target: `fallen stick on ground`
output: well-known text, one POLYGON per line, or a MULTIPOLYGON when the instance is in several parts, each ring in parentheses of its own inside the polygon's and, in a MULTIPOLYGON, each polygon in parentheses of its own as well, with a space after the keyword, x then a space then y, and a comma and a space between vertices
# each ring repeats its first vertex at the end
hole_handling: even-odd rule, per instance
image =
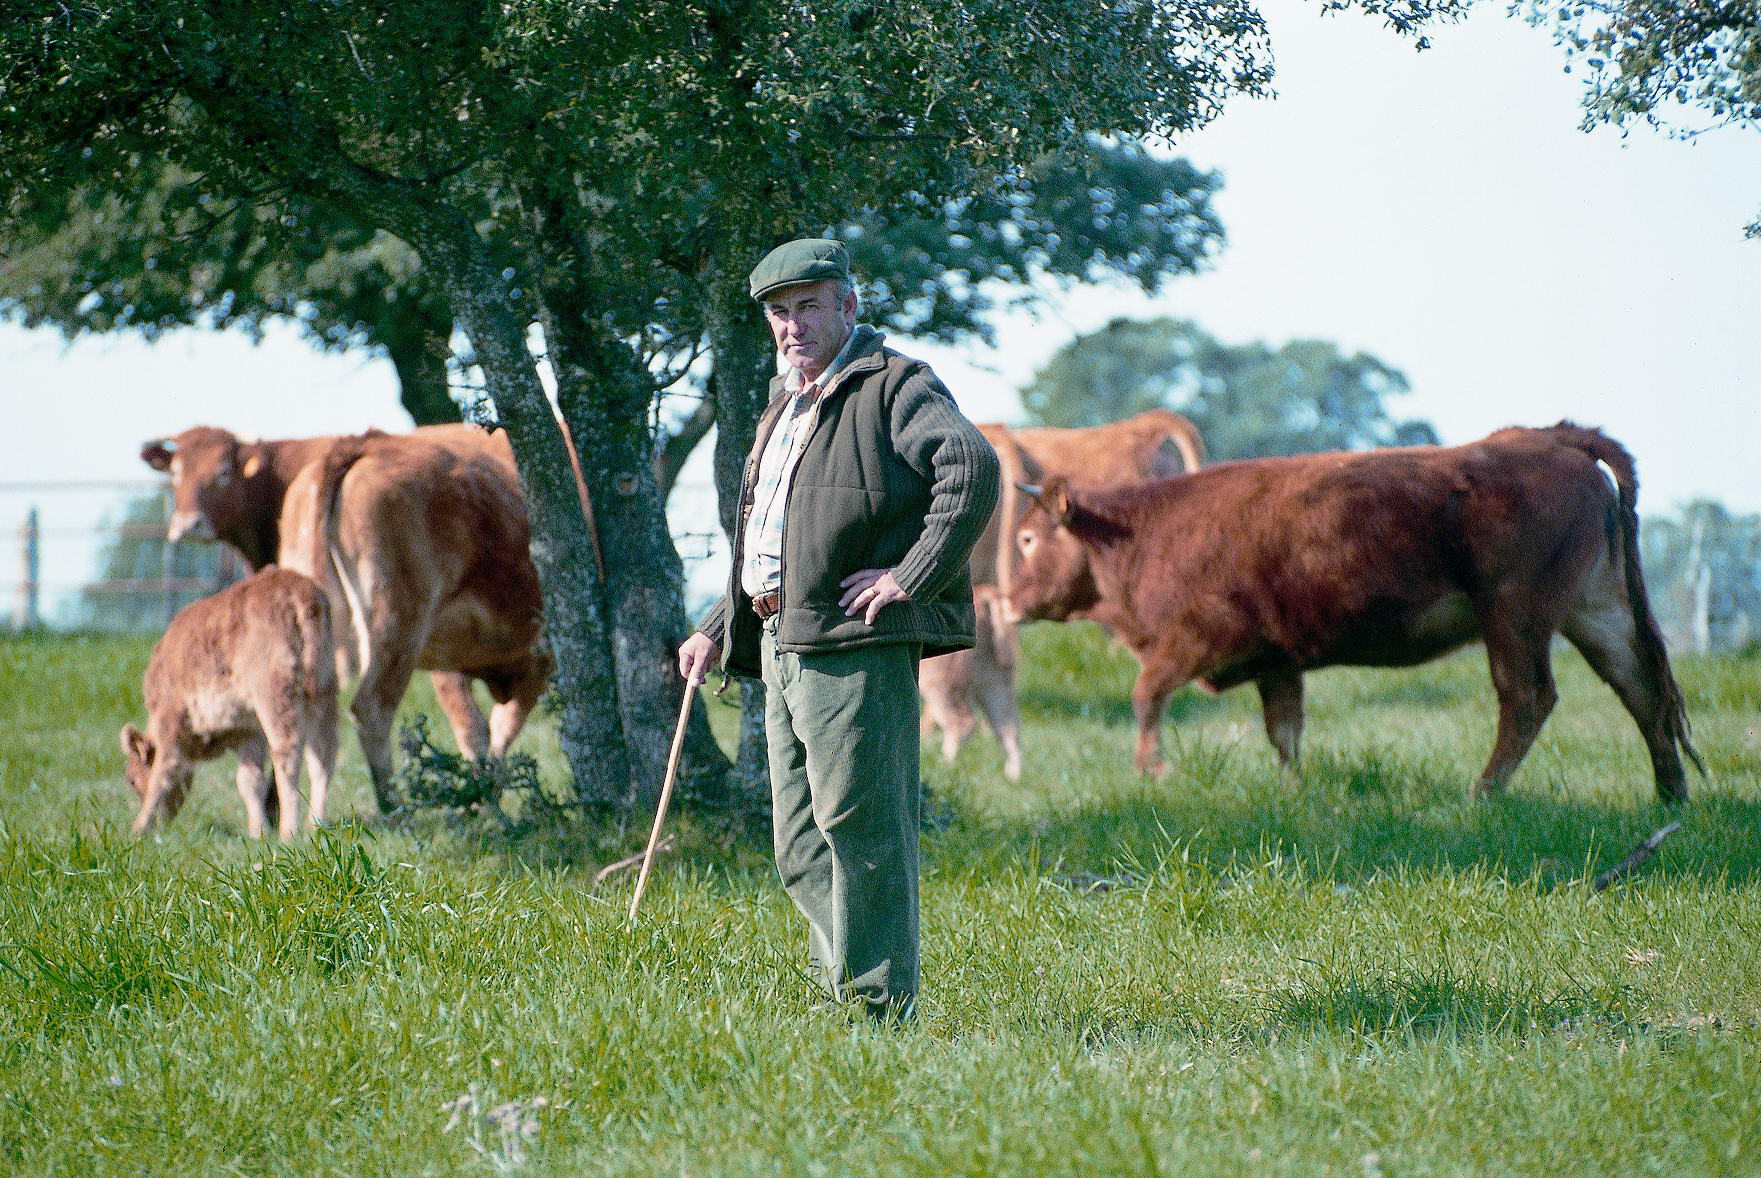
POLYGON ((1663 841, 1680 828, 1681 823, 1677 820, 1665 826, 1634 847, 1620 863, 1597 876, 1593 883, 1593 893, 1600 893, 1624 876, 1652 858, 1663 841))
MULTIPOLYGON (((593 883, 597 886, 612 876, 639 866, 643 859, 645 852, 638 852, 604 867, 595 875, 593 883)), ((672 851, 676 842, 674 834, 666 834, 655 848, 657 853, 672 851)))

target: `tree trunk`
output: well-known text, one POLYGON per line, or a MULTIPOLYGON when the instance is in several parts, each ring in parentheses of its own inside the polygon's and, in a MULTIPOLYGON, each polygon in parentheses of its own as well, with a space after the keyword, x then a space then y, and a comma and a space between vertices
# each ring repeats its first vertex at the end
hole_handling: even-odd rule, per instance
POLYGON ((619 698, 612 639, 603 617, 601 585, 588 528, 563 440, 525 343, 525 318, 517 313, 499 275, 483 258, 447 265, 447 284, 455 312, 471 340, 487 391, 511 443, 523 489, 531 530, 530 551, 541 583, 546 637, 556 663, 556 685, 564 706, 560 736, 580 801, 594 809, 625 805, 633 778, 621 715, 608 705, 619 698))
MULTIPOLYGON (((559 406, 574 438, 593 509, 601 550, 616 558, 606 560, 605 609, 612 626, 619 703, 632 772, 631 805, 649 806, 658 796, 684 691, 675 653, 689 632, 684 610, 682 566, 667 526, 664 501, 655 474, 648 418, 654 394, 653 383, 631 349, 604 325, 572 260, 576 249, 555 212, 533 217, 544 259, 538 291, 548 350, 557 383, 559 406)), ((680 798, 710 809, 727 808, 729 763, 715 742, 700 698, 693 703, 679 769, 680 798)))
MULTIPOLYGON (((743 267, 710 264, 707 275, 706 322, 714 363, 716 433, 714 473, 721 522, 733 552, 740 490, 745 463, 755 441, 757 422, 769 398, 769 381, 774 369, 774 351, 747 293, 743 267)), ((757 681, 742 681, 740 741, 736 756, 734 790, 746 808, 768 813, 770 788, 763 718, 765 689, 757 681)))
POLYGON ((453 316, 443 300, 410 298, 402 301, 374 328, 375 341, 384 346, 398 376, 400 401, 416 426, 461 422, 462 412, 450 396, 448 374, 453 316))

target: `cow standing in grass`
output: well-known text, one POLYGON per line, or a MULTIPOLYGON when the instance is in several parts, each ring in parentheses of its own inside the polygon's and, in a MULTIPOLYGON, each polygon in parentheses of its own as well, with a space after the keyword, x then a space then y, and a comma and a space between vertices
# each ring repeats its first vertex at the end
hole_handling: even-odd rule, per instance
POLYGON ((351 646, 360 677, 350 706, 381 811, 391 810, 391 730, 395 714, 415 669, 456 672, 483 681, 495 702, 488 726, 486 748, 460 742, 478 755, 501 756, 522 728, 547 684, 552 664, 542 641, 540 587, 529 553, 529 525, 518 480, 505 463, 486 451, 436 445, 422 434, 394 435, 371 432, 339 439, 297 476, 285 495, 281 525, 281 562, 317 580, 331 598, 338 636, 351 646))
MULTIPOLYGON (((200 426, 142 444, 141 458, 150 468, 170 474, 174 508, 167 535, 173 543, 185 538, 223 541, 235 547, 254 571, 279 560, 281 515, 287 490, 300 473, 319 460, 338 439, 334 436, 252 441, 221 428, 200 426)), ((489 724, 473 696, 470 675, 454 669, 435 669, 429 673, 439 705, 445 714, 461 752, 478 761, 489 753, 492 738, 489 724)), ((461 423, 419 427, 409 435, 455 454, 485 455, 505 467, 511 481, 516 479, 511 449, 505 434, 461 423)), ((353 673, 354 643, 343 644, 344 674, 353 673)))
POLYGON ((1028 503, 1018 488, 1057 473, 1079 488, 1096 489, 1197 470, 1205 451, 1196 427, 1186 418, 1167 409, 1154 409, 1117 422, 1086 428, 1033 427, 1014 431, 1002 425, 978 426, 997 454, 1003 477, 1001 499, 969 560, 978 630, 976 645, 970 650, 923 660, 919 670, 919 688, 925 705, 920 727, 923 740, 941 729, 943 757, 951 762, 976 725, 976 711, 981 708, 1004 753, 1004 777, 1018 781, 1022 765, 1015 681, 1019 634, 1004 605, 1014 567, 1014 530, 1028 503))
POLYGON ((1504 429, 1475 444, 1234 461, 1189 475, 1106 492, 1078 494, 1058 478, 1030 491, 1038 502, 1017 528, 1018 563, 1009 599, 1017 617, 1100 620, 1130 647, 1143 665, 1132 694, 1139 730, 1135 762, 1140 772, 1162 771, 1160 720, 1168 695, 1189 680, 1216 692, 1251 680, 1259 688, 1267 733, 1288 773, 1296 764, 1302 727, 1302 672, 1331 665, 1403 666, 1421 663, 1476 639, 1484 642, 1500 710, 1494 748, 1477 784, 1481 794, 1501 789, 1530 747, 1557 698, 1550 667, 1550 639, 1561 632, 1620 697, 1649 747, 1659 797, 1674 803, 1688 796, 1680 752, 1698 764, 1681 695, 1647 599, 1639 561, 1635 466, 1625 448, 1597 431, 1563 423, 1548 429, 1504 429))
POLYGON ((273 764, 280 840, 291 841, 298 828, 298 787, 302 755, 311 778, 310 825, 322 820, 336 755, 336 682, 329 605, 323 593, 310 579, 290 570, 271 567, 179 611, 156 646, 143 681, 148 723, 145 733, 128 723, 120 731, 130 781, 142 803, 132 829, 138 834, 179 812, 197 763, 235 749, 238 759, 237 787, 245 806, 250 837, 262 838, 269 785, 264 760, 273 764))

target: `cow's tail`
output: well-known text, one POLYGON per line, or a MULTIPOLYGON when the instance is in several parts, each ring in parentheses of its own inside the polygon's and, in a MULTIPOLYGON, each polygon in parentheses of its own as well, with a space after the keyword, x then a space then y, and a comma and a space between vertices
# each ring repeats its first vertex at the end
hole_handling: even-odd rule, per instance
POLYGON ((1640 560, 1637 505, 1638 482, 1634 460, 1622 445, 1598 430, 1563 421, 1546 431, 1558 442, 1584 453, 1605 466, 1613 477, 1618 493, 1618 518, 1610 528, 1619 532, 1628 602, 1635 621, 1640 657, 1646 662, 1661 693, 1665 719, 1671 737, 1700 773, 1705 772, 1702 760, 1690 737, 1690 724, 1683 695, 1673 675, 1662 635, 1649 602, 1640 560))
POLYGON ((1196 425, 1186 417, 1172 411, 1166 411, 1168 417, 1166 437, 1180 453, 1184 467, 1183 473, 1191 473, 1198 470, 1203 464, 1206 454, 1204 443, 1196 425))
POLYGON ((311 534, 311 565, 321 584, 335 581, 348 608, 359 673, 370 665, 371 650, 370 634, 364 593, 348 561, 344 559, 336 533, 336 508, 344 476, 363 457, 372 440, 386 436, 376 429, 361 434, 339 438, 323 454, 316 489, 311 534))

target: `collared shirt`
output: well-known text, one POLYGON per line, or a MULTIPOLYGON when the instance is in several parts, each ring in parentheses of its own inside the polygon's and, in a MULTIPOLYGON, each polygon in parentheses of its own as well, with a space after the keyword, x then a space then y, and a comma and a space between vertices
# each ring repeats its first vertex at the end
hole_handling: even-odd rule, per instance
POLYGON ((754 488, 752 508, 743 535, 741 585, 748 596, 756 598, 779 590, 782 579, 781 566, 784 523, 789 487, 817 419, 822 394, 832 386, 836 375, 846 364, 857 333, 853 327, 836 356, 816 380, 806 383, 798 369, 790 368, 784 386, 792 397, 770 434, 761 457, 754 488))

